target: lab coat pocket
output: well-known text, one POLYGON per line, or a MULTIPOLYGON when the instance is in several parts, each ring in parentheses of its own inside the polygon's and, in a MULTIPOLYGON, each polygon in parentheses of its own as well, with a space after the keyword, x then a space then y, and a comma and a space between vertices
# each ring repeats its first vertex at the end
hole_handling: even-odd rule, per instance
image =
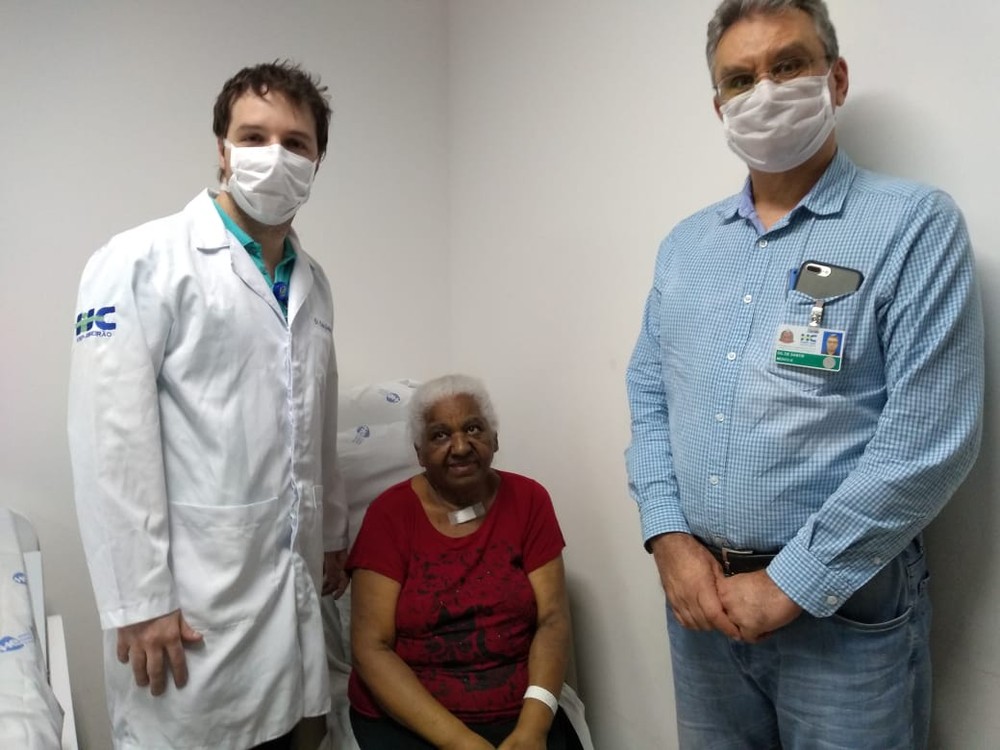
POLYGON ((173 503, 170 507, 171 545, 171 564, 182 611, 192 627, 199 630, 225 628, 250 619, 267 610, 267 603, 276 590, 278 550, 284 526, 279 522, 279 500, 273 498, 262 502, 236 506, 207 506, 173 503))

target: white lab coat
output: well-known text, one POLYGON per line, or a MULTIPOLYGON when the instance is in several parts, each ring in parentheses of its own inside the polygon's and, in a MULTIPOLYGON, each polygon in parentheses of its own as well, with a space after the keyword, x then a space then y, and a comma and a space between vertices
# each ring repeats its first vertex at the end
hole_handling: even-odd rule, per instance
POLYGON ((206 190, 177 214, 117 235, 89 260, 80 285, 69 397, 69 432, 78 517, 105 638, 105 672, 115 747, 128 750, 180 749, 243 750, 289 731, 301 717, 326 714, 330 702, 319 601, 323 551, 347 548, 347 509, 335 461, 337 386, 330 287, 320 267, 299 248, 291 279, 287 324, 264 278, 243 247, 227 232, 206 190), (131 669, 115 660, 116 628, 179 609, 205 642, 186 651, 190 683, 178 691, 169 680, 166 694, 157 698, 134 685, 131 669))

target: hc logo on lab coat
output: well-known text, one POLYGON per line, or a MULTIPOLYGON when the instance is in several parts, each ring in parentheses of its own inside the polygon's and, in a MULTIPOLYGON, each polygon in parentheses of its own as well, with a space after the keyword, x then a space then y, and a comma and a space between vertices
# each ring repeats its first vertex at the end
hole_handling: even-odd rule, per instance
POLYGON ((19 639, 9 636, 0 637, 0 653, 4 653, 18 650, 24 647, 24 645, 19 639))
POLYGON ((107 333, 116 329, 116 323, 112 322, 108 319, 110 315, 114 314, 116 310, 114 306, 107 306, 95 310, 94 308, 78 314, 76 320, 76 334, 78 338, 85 334, 92 335, 112 335, 107 333), (96 326, 97 332, 93 330, 96 326))

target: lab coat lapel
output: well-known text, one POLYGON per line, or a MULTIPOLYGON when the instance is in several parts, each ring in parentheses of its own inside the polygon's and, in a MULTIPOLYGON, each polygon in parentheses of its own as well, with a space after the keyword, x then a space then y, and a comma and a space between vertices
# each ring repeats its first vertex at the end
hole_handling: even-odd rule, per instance
POLYGON ((233 271, 241 280, 271 308, 280 319, 284 318, 280 307, 264 277, 245 248, 232 238, 230 244, 233 271))
POLYGON ((310 293, 314 282, 311 258, 302 251, 296 236, 291 232, 290 237, 296 254, 296 258, 290 281, 288 308, 288 321, 290 326, 310 293))
POLYGON ((284 323, 284 317, 277 301, 262 274, 246 250, 227 230, 212 201, 219 194, 215 191, 205 190, 184 209, 193 213, 194 218, 192 235, 196 246, 204 252, 214 252, 226 247, 230 250, 231 262, 234 273, 275 312, 284 323))

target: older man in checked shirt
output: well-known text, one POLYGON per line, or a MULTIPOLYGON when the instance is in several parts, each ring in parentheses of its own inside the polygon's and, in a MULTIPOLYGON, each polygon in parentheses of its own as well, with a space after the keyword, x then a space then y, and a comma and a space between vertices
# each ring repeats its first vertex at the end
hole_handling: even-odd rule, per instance
POLYGON ((921 533, 965 477, 978 452, 983 383, 983 327, 969 239, 961 214, 949 197, 938 190, 859 169, 837 146, 833 113, 847 98, 848 72, 823 0, 723 0, 709 26, 708 59, 718 111, 729 145, 750 167, 744 190, 682 221, 660 245, 652 286, 627 378, 633 440, 626 454, 630 489, 639 507, 644 543, 654 557, 668 602, 667 613, 681 747, 744 750, 780 748, 906 749, 926 747, 930 711, 929 608, 921 533), (823 348, 835 336, 837 357, 823 348))

